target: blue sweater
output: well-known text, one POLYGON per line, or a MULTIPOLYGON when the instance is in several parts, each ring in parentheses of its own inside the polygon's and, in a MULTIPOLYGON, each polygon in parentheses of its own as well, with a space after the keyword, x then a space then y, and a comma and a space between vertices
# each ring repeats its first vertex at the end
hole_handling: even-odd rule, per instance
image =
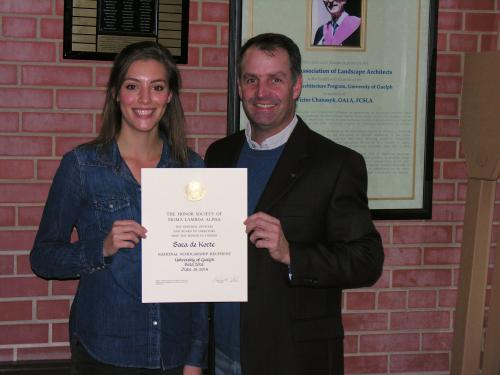
MULTIPOLYGON (((284 145, 271 150, 252 150, 245 141, 236 167, 243 168, 247 168, 248 190, 248 216, 253 213, 260 197, 265 188, 270 177, 284 148, 284 145)), ((214 316, 215 336, 216 347, 226 355, 235 361, 240 361, 240 304, 233 302, 228 302, 224 303, 216 303, 214 316)))

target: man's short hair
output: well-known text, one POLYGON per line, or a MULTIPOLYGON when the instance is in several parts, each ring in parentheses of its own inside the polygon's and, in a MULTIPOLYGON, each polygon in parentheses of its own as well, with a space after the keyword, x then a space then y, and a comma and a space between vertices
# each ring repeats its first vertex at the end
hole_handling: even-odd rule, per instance
POLYGON ((237 64, 237 71, 238 77, 241 77, 242 71, 242 62, 244 55, 249 48, 253 47, 272 55, 274 54, 276 50, 280 48, 286 51, 289 57, 290 67, 294 84, 298 77, 302 74, 301 65, 301 56, 299 48, 293 40, 283 34, 271 33, 264 33, 255 36, 248 40, 241 48, 238 55, 237 64))

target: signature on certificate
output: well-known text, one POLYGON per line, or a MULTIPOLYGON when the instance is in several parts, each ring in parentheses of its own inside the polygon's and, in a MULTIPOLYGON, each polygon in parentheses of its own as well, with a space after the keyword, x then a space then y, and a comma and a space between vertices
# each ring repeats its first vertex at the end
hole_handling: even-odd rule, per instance
POLYGON ((235 275, 230 275, 232 276, 218 276, 214 277, 213 282, 217 284, 236 283, 240 282, 239 281, 239 276, 235 275))

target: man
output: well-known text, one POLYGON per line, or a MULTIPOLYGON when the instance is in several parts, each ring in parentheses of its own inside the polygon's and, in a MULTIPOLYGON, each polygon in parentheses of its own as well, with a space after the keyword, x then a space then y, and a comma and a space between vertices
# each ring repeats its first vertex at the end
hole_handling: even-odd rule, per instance
POLYGON ((331 20, 318 28, 315 35, 314 41, 313 45, 342 46, 360 46, 360 25, 361 21, 359 17, 349 15, 344 9, 347 2, 347 0, 323 0, 323 3, 326 9, 330 14, 331 20))
POLYGON ((238 89, 249 124, 245 130, 213 143, 207 151, 205 161, 209 167, 248 167, 249 217, 244 221, 249 238, 248 261, 248 303, 216 303, 214 316, 216 355, 216 375, 240 374, 249 375, 314 375, 343 373, 343 331, 341 319, 341 296, 343 288, 369 286, 378 279, 382 271, 383 253, 380 237, 372 223, 366 197, 367 178, 365 165, 362 156, 311 131, 295 113, 295 105, 302 88, 301 59, 298 47, 288 37, 278 34, 261 34, 249 40, 241 49, 238 61, 238 89))

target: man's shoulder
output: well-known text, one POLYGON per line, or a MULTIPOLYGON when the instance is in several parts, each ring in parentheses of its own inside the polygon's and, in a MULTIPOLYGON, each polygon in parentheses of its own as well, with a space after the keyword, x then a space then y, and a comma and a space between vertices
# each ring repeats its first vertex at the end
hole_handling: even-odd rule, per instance
POLYGON ((356 151, 346 146, 336 142, 313 130, 306 126, 308 148, 311 153, 318 155, 322 157, 331 158, 337 158, 342 155, 346 156, 355 157, 360 157, 361 155, 356 151))
POLYGON ((239 151, 243 142, 245 138, 244 133, 244 129, 240 131, 235 133, 218 140, 212 143, 208 148, 205 154, 205 161, 208 166, 215 164, 220 164, 221 161, 226 161, 231 157, 235 155, 235 153, 239 151))

